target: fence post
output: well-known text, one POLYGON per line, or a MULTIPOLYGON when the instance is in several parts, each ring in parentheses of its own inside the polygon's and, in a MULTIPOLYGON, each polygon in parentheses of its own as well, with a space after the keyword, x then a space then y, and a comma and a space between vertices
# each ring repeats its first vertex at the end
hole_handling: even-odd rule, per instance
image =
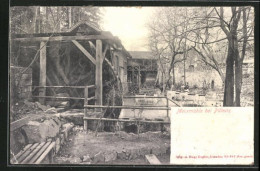
MULTIPOLYGON (((44 87, 40 88, 39 95, 40 96, 45 96, 46 94, 46 87, 43 86, 46 86, 46 63, 47 65, 46 60, 46 42, 40 42, 40 49, 41 47, 40 52, 40 76, 39 85, 44 87)), ((45 103, 45 98, 41 98, 40 97, 39 102, 44 105, 45 103)))
MULTIPOLYGON (((95 91, 96 103, 94 104, 98 105, 102 105, 103 86, 101 85, 103 85, 102 80, 102 65, 103 61, 102 58, 103 60, 102 47, 102 41, 100 40, 96 40, 96 72, 95 79, 96 89, 95 91)), ((96 109, 97 112, 102 112, 102 109, 96 109)))
MULTIPOLYGON (((84 105, 87 105, 88 103, 88 87, 86 86, 84 90, 84 94, 85 98, 84 101, 84 105)), ((87 120, 83 118, 84 122, 84 130, 88 131, 87 130, 87 120)), ((87 117, 87 109, 88 108, 84 107, 84 117, 87 117)))

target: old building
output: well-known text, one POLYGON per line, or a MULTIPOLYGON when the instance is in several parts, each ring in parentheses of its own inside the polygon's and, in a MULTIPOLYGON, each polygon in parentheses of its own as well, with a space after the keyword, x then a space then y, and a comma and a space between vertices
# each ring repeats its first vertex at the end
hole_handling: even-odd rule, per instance
POLYGON ((157 72, 158 71, 157 60, 153 54, 151 53, 153 52, 145 51, 130 51, 129 53, 131 54, 132 58, 129 63, 127 69, 127 80, 129 84, 132 88, 132 91, 139 92, 140 89, 146 89, 153 88, 155 84, 157 72))
MULTIPOLYGON (((59 99, 68 99, 76 105, 83 104, 84 99, 92 103, 99 105, 108 103, 109 99, 107 96, 113 88, 123 93, 128 91, 127 86, 123 86, 127 81, 127 64, 129 59, 131 59, 131 55, 126 51, 119 38, 115 37, 109 32, 103 31, 84 21, 77 24, 65 32, 49 33, 27 34, 17 34, 11 36, 11 67, 22 67, 17 74, 28 74, 27 69, 31 70, 32 83, 28 85, 32 87, 32 98, 44 104, 59 99), (90 97, 86 97, 86 87, 91 87, 87 94, 90 97)), ((28 86, 21 84, 18 86, 28 86)), ((13 79, 17 73, 14 73, 13 79)), ((15 85, 15 81, 11 82, 15 85)))

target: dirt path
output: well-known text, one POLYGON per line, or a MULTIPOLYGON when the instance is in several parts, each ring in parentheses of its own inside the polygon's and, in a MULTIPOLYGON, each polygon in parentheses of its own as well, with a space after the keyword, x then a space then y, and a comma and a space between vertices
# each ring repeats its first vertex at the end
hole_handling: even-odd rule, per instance
POLYGON ((145 154, 155 153, 160 156, 166 155, 167 151, 169 152, 170 144, 170 137, 161 133, 155 132, 157 133, 149 132, 141 134, 139 138, 136 134, 128 134, 124 132, 113 133, 105 132, 99 132, 97 138, 94 132, 89 132, 87 133, 81 130, 79 131, 73 131, 69 138, 69 142, 64 146, 62 148, 59 154, 55 158, 55 163, 64 164, 64 163, 79 164, 84 164, 83 160, 84 156, 89 156, 90 160, 90 163, 84 163, 87 164, 97 164, 95 163, 104 164, 119 164, 124 161, 128 161, 125 163, 132 163, 136 160, 138 164, 146 164, 144 158, 145 154), (102 157, 105 159, 100 159, 100 156, 102 157))

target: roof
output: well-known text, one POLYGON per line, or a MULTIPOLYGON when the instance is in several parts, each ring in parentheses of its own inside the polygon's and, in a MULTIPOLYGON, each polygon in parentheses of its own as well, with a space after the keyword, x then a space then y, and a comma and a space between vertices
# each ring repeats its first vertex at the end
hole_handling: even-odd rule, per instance
POLYGON ((78 34, 79 33, 90 35, 102 35, 107 37, 107 42, 113 46, 121 50, 129 58, 131 58, 131 56, 122 44, 120 39, 112 34, 111 32, 107 31, 103 31, 100 29, 94 26, 93 24, 86 21, 80 21, 70 28, 63 32, 47 33, 43 33, 25 34, 16 34, 11 37, 15 38, 19 38, 38 37, 48 37, 53 36, 51 37, 60 36, 73 36, 78 34))
POLYGON ((156 59, 154 55, 153 55, 151 51, 129 51, 130 55, 131 53, 132 59, 156 59))
POLYGON ((71 28, 67 29, 66 33, 67 32, 72 32, 81 25, 85 25, 84 24, 98 32, 102 31, 101 30, 95 26, 93 24, 83 20, 84 21, 81 21, 72 26, 71 28))

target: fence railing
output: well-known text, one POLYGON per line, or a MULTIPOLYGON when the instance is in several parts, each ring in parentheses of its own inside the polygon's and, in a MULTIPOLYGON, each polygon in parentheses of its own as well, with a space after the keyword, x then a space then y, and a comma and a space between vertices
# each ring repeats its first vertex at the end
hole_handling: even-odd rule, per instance
POLYGON ((89 97, 88 98, 89 94, 88 91, 90 88, 94 88, 97 86, 93 85, 88 85, 90 86, 33 86, 33 88, 67 88, 80 89, 84 89, 84 97, 66 97, 50 96, 31 96, 35 98, 53 99, 67 99, 80 100, 84 100, 84 105, 85 105, 91 100, 95 100, 95 96, 89 97))
POLYGON ((166 110, 167 112, 167 117, 169 117, 169 112, 171 109, 171 107, 169 105, 169 101, 173 103, 178 106, 181 106, 172 100, 164 96, 124 96, 123 99, 132 98, 136 100, 137 99, 166 99, 166 105, 155 106, 153 105, 131 105, 113 106, 95 105, 86 105, 85 103, 84 108, 85 113, 84 116, 84 130, 87 130, 87 121, 90 120, 106 121, 121 122, 129 122, 148 123, 153 123, 170 124, 170 122, 168 121, 157 121, 135 120, 120 119, 102 118, 103 117, 97 118, 92 118, 88 117, 88 109, 92 108, 95 109, 97 108, 102 109, 130 109, 149 110, 166 110))

